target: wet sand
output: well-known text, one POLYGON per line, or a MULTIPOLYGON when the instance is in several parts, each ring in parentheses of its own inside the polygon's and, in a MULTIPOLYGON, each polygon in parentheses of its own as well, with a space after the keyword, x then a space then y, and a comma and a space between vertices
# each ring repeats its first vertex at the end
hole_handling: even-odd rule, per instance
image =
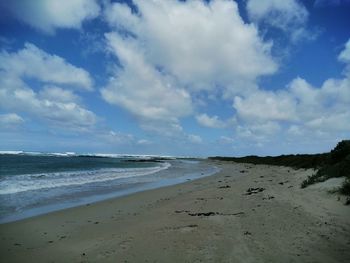
POLYGON ((222 171, 215 175, 173 186, 143 192, 80 207, 60 211, 16 222, 0 225, 0 262, 350 262, 350 206, 343 205, 343 199, 321 188, 315 187, 300 189, 300 182, 314 172, 310 170, 296 170, 287 167, 241 164, 213 161, 222 171))

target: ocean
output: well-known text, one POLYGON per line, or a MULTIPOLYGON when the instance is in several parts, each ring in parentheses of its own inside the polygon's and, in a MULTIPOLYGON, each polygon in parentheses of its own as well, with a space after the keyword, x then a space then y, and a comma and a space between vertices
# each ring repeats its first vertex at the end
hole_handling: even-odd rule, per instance
POLYGON ((211 175, 217 172, 218 168, 201 159, 154 156, 106 155, 79 155, 72 153, 36 153, 12 152, 0 154, 0 223, 4 223, 18 220, 50 212, 121 196, 137 192, 171 185, 211 175))

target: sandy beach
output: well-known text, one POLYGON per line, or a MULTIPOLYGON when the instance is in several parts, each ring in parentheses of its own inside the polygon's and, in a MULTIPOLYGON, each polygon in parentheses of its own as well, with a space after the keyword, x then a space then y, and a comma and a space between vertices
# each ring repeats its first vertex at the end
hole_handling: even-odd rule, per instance
POLYGON ((215 175, 173 186, 142 192, 119 198, 56 212, 16 222, 0 225, 0 262, 328 262, 350 262, 350 206, 345 206, 338 194, 330 194, 325 188, 315 186, 300 190, 300 184, 313 170, 295 170, 291 168, 261 165, 239 164, 227 162, 212 161, 221 171, 215 175))

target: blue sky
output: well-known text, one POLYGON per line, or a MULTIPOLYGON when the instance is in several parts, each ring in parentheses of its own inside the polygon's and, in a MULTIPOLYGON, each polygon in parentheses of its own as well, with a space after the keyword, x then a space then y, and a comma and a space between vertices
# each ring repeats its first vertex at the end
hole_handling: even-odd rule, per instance
POLYGON ((311 153, 329 151, 340 139, 350 139, 350 0, 327 0, 245 0, 179 1, 175 0, 147 1, 72 0, 63 2, 51 0, 18 0, 10 1, 0 0, 0 146, 0 150, 16 150, 58 152, 72 151, 83 152, 209 156, 216 155, 271 155, 293 153, 311 153))

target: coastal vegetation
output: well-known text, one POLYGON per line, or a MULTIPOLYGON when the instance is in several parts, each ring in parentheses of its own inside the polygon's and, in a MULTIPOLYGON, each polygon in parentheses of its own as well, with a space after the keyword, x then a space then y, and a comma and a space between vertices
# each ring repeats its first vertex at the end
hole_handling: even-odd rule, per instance
POLYGON ((350 197, 350 140, 344 140, 339 142, 334 149, 327 153, 313 154, 300 154, 292 155, 270 156, 263 157, 257 156, 235 157, 210 157, 209 159, 228 161, 232 161, 240 163, 265 164, 270 165, 287 166, 299 169, 303 168, 306 169, 316 169, 315 173, 302 182, 301 187, 302 189, 312 184, 325 181, 331 178, 345 177, 346 178, 343 184, 339 189, 339 193, 346 195, 350 197))

